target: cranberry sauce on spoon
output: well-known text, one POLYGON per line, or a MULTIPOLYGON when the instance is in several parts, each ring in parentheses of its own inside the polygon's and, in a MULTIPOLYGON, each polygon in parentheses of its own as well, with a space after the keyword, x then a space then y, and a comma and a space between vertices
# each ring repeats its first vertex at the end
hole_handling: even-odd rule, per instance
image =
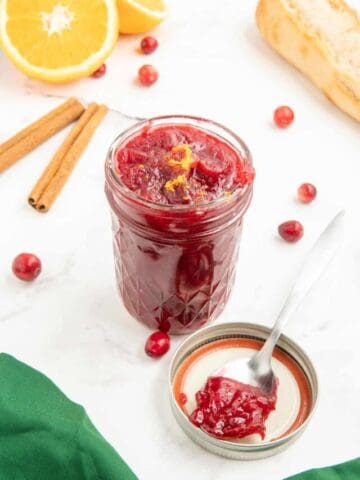
POLYGON ((200 331, 188 338, 176 353, 171 366, 171 387, 177 413, 181 412, 180 418, 188 432, 200 439, 204 434, 219 441, 236 445, 257 445, 280 441, 297 430, 306 420, 310 413, 311 403, 311 388, 300 364, 279 347, 274 352, 273 363, 277 379, 272 392, 266 394, 257 387, 245 384, 233 379, 211 375, 229 361, 250 357, 262 347, 263 343, 255 337, 260 328, 249 324, 221 324, 200 331), (241 331, 243 325, 244 336, 231 337, 233 331, 237 329, 241 331), (224 338, 218 338, 221 331, 224 331, 224 338), (212 339, 211 331, 216 332, 212 339), (200 437, 195 431, 201 432, 200 437))
POLYGON ((260 435, 261 439, 265 439, 265 433, 266 429, 265 422, 270 414, 275 408, 277 396, 276 397, 277 386, 270 395, 265 395, 259 388, 246 384, 241 383, 232 379, 218 376, 216 377, 209 377, 204 387, 196 393, 196 408, 192 413, 190 417, 190 421, 205 432, 218 438, 227 439, 239 439, 254 434, 260 435))

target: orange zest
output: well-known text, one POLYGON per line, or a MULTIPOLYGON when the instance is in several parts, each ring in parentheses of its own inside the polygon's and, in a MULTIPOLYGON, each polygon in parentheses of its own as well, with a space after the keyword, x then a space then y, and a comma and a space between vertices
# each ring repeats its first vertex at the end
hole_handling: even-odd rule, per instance
POLYGON ((183 145, 178 145, 173 147, 171 151, 174 153, 180 152, 184 152, 184 157, 180 160, 176 160, 172 158, 169 159, 168 162, 169 165, 175 167, 181 167, 183 170, 188 171, 194 162, 191 149, 188 144, 181 144, 183 145))
POLYGON ((176 178, 169 180, 165 183, 164 187, 167 191, 174 192, 175 192, 175 187, 176 187, 187 184, 187 180, 185 175, 183 173, 182 175, 178 175, 176 178))

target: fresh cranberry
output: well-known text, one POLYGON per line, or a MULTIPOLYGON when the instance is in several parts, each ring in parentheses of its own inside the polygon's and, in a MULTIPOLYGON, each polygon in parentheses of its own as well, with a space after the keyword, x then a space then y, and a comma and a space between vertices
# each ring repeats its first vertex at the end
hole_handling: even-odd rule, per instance
POLYGON ((212 284, 214 266, 212 246, 204 245, 200 248, 196 249, 185 249, 178 262, 176 273, 176 290, 180 298, 185 298, 191 292, 195 292, 200 289, 204 289, 212 284))
POLYGON ((158 71, 151 65, 144 65, 139 69, 138 74, 139 80, 141 84, 145 86, 149 86, 153 84, 158 80, 158 75, 159 77, 158 71))
POLYGON ((151 36, 147 36, 142 39, 140 46, 142 53, 146 54, 150 54, 154 52, 157 48, 158 46, 158 42, 156 38, 151 36))
POLYGON ((91 76, 94 78, 100 78, 104 76, 106 72, 107 69, 106 64, 102 64, 97 70, 93 72, 91 76))
POLYGON ((304 183, 298 187, 298 198, 301 202, 305 203, 309 203, 313 201, 315 198, 317 194, 317 190, 315 186, 310 183, 304 183))
POLYGON ((35 255, 30 253, 22 253, 15 257, 12 264, 12 270, 15 276, 20 279, 24 281, 31 281, 38 277, 41 271, 41 262, 39 258, 35 255))
POLYGON ((196 167, 196 172, 200 174, 201 176, 205 176, 207 180, 213 180, 214 182, 218 181, 219 177, 223 175, 229 174, 233 168, 233 164, 229 161, 231 159, 219 161, 217 157, 210 158, 201 160, 202 161, 197 162, 196 167))
POLYGON ((160 331, 156 331, 149 336, 146 342, 145 348, 145 352, 152 357, 160 357, 167 353, 170 348, 170 338, 168 334, 160 331))
POLYGON ((276 125, 280 128, 286 128, 293 122, 294 118, 294 113, 292 109, 290 107, 286 106, 279 106, 274 112, 274 121, 276 125))
POLYGON ((303 236, 304 232, 304 228, 300 222, 294 220, 290 220, 279 225, 278 230, 279 235, 286 241, 289 242, 296 242, 300 240, 303 236))

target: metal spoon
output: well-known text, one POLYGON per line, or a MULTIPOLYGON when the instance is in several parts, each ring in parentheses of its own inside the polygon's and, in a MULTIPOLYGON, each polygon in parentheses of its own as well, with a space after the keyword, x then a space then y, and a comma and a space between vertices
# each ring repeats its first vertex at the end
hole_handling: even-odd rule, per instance
POLYGON ((275 383, 275 376, 271 364, 272 354, 276 344, 281 334, 283 327, 323 272, 334 256, 340 244, 341 234, 343 227, 344 209, 335 216, 322 233, 310 251, 303 265, 298 278, 289 294, 268 338, 260 350, 255 353, 251 358, 244 358, 235 360, 228 363, 220 369, 210 375, 213 376, 221 376, 233 379, 245 384, 249 384, 260 388, 264 394, 269 395, 273 390, 275 383))

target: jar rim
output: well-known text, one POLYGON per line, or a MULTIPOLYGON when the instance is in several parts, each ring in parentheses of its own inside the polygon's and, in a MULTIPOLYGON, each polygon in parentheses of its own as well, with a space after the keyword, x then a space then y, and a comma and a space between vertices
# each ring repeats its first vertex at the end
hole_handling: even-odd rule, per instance
POLYGON ((253 166, 252 156, 249 149, 243 140, 230 129, 215 121, 205 118, 197 116, 177 114, 152 117, 139 121, 123 131, 114 139, 108 151, 105 167, 106 174, 112 181, 113 185, 117 187, 121 193, 130 199, 150 208, 163 211, 180 212, 205 209, 224 204, 235 197, 246 198, 252 191, 252 184, 248 184, 244 186, 238 186, 226 197, 220 197, 209 202, 198 204, 161 204, 144 198, 129 188, 122 182, 118 173, 115 169, 114 157, 119 146, 133 137, 146 126, 176 125, 180 123, 183 125, 191 125, 212 135, 222 140, 236 151, 240 151, 240 157, 251 166, 253 166), (230 138, 224 138, 226 134, 230 138), (214 130, 218 129, 219 133, 214 130))

